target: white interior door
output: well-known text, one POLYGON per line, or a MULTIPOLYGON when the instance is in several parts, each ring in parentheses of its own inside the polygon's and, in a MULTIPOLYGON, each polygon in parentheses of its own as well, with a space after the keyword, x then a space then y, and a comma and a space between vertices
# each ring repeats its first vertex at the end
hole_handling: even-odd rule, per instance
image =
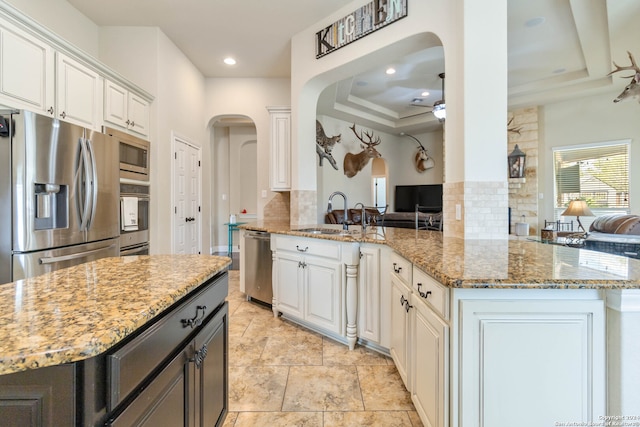
POLYGON ((201 186, 200 159, 200 152, 199 148, 174 135, 173 140, 174 151, 173 186, 174 210, 173 233, 173 254, 201 254, 201 242, 200 231, 201 215, 200 190, 201 186))

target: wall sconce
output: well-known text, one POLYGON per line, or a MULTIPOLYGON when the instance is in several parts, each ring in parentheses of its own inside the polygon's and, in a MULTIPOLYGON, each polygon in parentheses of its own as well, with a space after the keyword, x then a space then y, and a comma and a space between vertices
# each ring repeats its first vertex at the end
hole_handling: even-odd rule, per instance
POLYGON ((509 178, 520 178, 524 177, 525 163, 526 154, 520 150, 516 143, 514 150, 508 156, 508 160, 509 178))

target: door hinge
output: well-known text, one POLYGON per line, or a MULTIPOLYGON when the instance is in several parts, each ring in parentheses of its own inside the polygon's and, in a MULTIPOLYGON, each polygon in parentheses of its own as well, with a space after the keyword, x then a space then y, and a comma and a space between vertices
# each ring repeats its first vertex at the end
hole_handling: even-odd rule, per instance
POLYGON ((198 212, 201 212, 201 208, 202 207, 198 206, 198 212))
POLYGON ((174 213, 177 214, 177 207, 174 207, 174 213))
POLYGON ((198 163, 198 167, 202 166, 201 165, 201 161, 199 159, 198 163))

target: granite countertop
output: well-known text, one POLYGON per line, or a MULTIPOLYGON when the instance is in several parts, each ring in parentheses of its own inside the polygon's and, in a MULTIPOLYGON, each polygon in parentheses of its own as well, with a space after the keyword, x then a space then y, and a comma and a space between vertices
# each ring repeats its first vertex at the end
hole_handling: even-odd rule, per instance
POLYGON ((282 221, 259 221, 243 225, 240 228, 332 240, 385 244, 445 285, 454 288, 501 288, 610 289, 640 289, 640 260, 583 249, 541 243, 525 239, 485 240, 467 240, 443 236, 440 232, 388 227, 370 227, 364 235, 359 226, 350 226, 349 235, 316 235, 298 230, 312 227, 325 228, 341 228, 341 225, 324 224, 320 225, 292 226, 282 221))
POLYGON ((106 258, 0 286, 0 375, 86 359, 102 353, 116 344, 201 284, 225 269, 232 261, 226 257, 195 255, 154 255, 106 258))

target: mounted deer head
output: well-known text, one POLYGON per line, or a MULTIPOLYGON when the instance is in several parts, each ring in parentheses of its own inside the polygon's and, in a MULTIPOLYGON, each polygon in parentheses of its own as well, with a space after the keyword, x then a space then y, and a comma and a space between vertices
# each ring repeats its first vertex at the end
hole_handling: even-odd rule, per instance
POLYGON ((401 132, 400 135, 409 137, 413 139, 418 145, 418 149, 414 156, 414 165, 417 171, 421 173, 435 166, 435 162, 428 154, 426 148, 422 144, 415 136, 408 134, 404 132, 401 132))
POLYGON ((637 98, 640 94, 640 69, 636 63, 633 55, 628 51, 627 51, 631 64, 630 66, 619 67, 614 61, 613 63, 616 69, 607 74, 611 75, 617 72, 626 70, 635 71, 635 74, 631 76, 626 76, 623 78, 631 78, 631 82, 624 88, 623 92, 618 95, 612 102, 616 103, 628 98, 637 98))
POLYGON ((355 124, 350 128, 361 142, 361 146, 364 150, 357 154, 347 153, 344 158, 343 167, 345 175, 350 178, 356 175, 361 170, 364 168, 371 158, 377 158, 381 157, 380 153, 374 147, 381 143, 379 135, 374 141, 373 139, 374 133, 365 132, 363 137, 362 132, 357 134, 355 124), (363 140, 366 135, 368 141, 363 140))

